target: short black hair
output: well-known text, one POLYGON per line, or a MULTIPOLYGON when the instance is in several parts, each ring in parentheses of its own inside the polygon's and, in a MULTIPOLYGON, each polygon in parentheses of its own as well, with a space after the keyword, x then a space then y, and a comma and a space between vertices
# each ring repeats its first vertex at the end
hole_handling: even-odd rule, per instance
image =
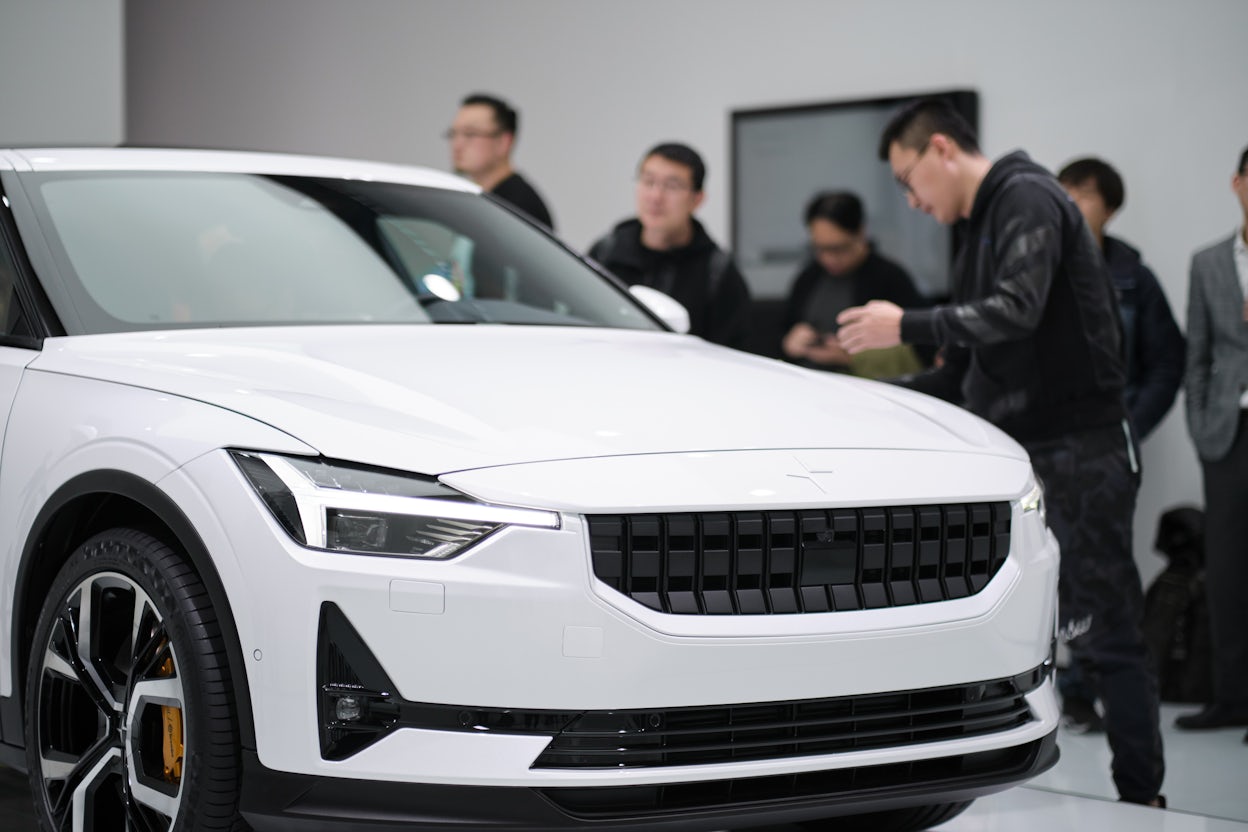
POLYGON ((912 100, 901 107, 892 117, 882 132, 878 148, 879 160, 888 161, 890 145, 897 143, 904 148, 922 150, 936 133, 945 134, 963 150, 970 153, 980 153, 976 131, 948 100, 942 97, 929 97, 912 100))
POLYGON ((824 219, 851 233, 858 233, 863 226, 864 212, 861 199, 854 193, 847 191, 824 191, 815 195, 805 207, 805 224, 809 226, 815 219, 824 219))
POLYGON ((492 109, 497 127, 504 133, 516 135, 518 131, 518 112, 506 102, 498 97, 482 93, 474 93, 465 97, 461 102, 460 107, 476 105, 488 106, 492 109))
POLYGON ((702 192, 706 171, 705 165, 700 155, 689 146, 674 142, 665 142, 652 147, 642 158, 641 164, 655 155, 689 168, 691 173, 693 192, 702 192))
POLYGON ((1060 170, 1057 177, 1060 183, 1068 186, 1081 187, 1091 182, 1109 210, 1116 211, 1125 203, 1125 186, 1121 176, 1113 167, 1103 160, 1093 157, 1085 157, 1070 162, 1060 170))
POLYGON ((1248 175, 1248 147, 1245 148, 1240 157, 1239 162, 1238 171, 1239 175, 1248 175))

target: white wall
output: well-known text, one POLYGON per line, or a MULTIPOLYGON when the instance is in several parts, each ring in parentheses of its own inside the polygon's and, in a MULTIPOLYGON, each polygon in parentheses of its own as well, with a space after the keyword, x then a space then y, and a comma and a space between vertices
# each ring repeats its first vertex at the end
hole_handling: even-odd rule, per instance
POLYGON ((122 32, 123 0, 0 0, 0 146, 43 145, 117 144, 122 140, 123 112, 122 32))
MULTIPOLYGON (((370 157, 446 167, 447 148, 440 137, 463 94, 482 89, 510 98, 522 113, 517 163, 547 197, 563 237, 583 247, 632 209, 632 173, 643 149, 666 137, 686 141, 704 153, 710 171, 702 216, 713 236, 727 241, 727 132, 730 110, 961 87, 980 90, 984 146, 991 156, 1024 146, 1041 163, 1055 167, 1077 155, 1100 154, 1120 168, 1128 184, 1128 204, 1111 229, 1139 246, 1161 278, 1181 323, 1186 310, 1187 261, 1193 249, 1231 232, 1239 218, 1228 184, 1239 153, 1248 142, 1248 112, 1242 87, 1248 75, 1248 3, 1241 0, 1051 0, 1041 3, 1006 0, 638 0, 622 3, 591 0, 224 0, 170 3, 165 0, 128 0, 127 17, 127 138, 133 142, 274 149, 370 157)), ((1157 514, 1172 503, 1201 501, 1198 467, 1184 429, 1180 403, 1144 449, 1145 477, 1137 523, 1137 550, 1146 580, 1162 564, 1150 551, 1157 514)))

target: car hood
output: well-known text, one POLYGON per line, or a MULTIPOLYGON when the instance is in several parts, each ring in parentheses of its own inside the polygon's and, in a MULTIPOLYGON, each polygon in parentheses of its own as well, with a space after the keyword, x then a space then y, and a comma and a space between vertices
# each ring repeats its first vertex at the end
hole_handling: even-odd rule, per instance
POLYGON ((436 475, 454 471, 561 459, 727 450, 803 448, 878 448, 973 452, 1023 458, 1023 450, 989 424, 945 403, 894 387, 795 367, 675 334, 587 328, 451 325, 381 326, 363 325, 168 331, 50 338, 30 369, 101 379, 165 392, 234 410, 284 431, 330 457, 436 475))

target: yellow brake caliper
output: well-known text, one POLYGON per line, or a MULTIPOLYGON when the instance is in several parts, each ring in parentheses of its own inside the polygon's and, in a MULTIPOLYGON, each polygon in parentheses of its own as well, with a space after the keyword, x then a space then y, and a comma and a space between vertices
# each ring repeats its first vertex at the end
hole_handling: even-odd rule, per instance
MULTIPOLYGON (((181 708, 172 706, 161 706, 164 738, 162 745, 163 749, 164 775, 166 782, 174 783, 180 781, 182 771, 184 750, 182 716, 181 708)), ((167 658, 159 672, 163 677, 173 677, 173 665, 172 658, 167 658)))

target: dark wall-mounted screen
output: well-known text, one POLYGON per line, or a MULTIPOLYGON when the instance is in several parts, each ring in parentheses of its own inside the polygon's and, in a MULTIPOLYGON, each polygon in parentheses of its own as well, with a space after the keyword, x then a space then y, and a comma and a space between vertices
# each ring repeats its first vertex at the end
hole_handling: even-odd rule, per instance
MULTIPOLYGON (((791 281, 808 258, 803 212, 812 195, 824 190, 851 190, 864 201, 869 235, 881 253, 906 267, 923 293, 938 297, 947 294, 952 232, 923 213, 910 209, 887 164, 876 157, 880 134, 897 107, 916 96, 830 102, 780 108, 733 111, 731 130, 732 176, 732 242, 734 254, 756 299, 774 299, 787 295, 791 281)), ((978 129, 978 95, 971 90, 922 94, 944 96, 978 129)))

